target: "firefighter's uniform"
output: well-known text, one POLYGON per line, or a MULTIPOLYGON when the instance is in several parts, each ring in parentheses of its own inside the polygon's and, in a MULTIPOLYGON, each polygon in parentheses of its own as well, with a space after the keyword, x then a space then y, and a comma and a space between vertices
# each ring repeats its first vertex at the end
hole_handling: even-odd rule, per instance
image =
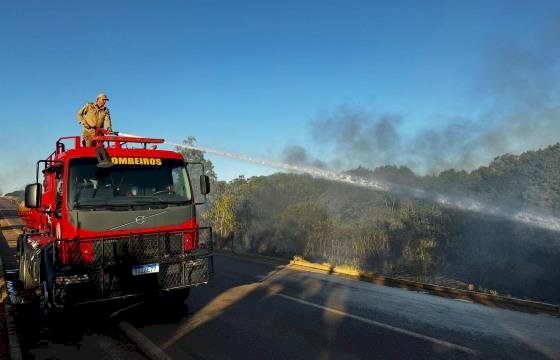
MULTIPOLYGON (((83 127, 82 137, 86 146, 92 146, 92 138, 95 134, 97 128, 103 128, 112 131, 112 129, 110 113, 107 107, 100 108, 96 103, 87 103, 77 112, 77 117, 78 121, 83 127)), ((101 93, 98 97, 103 96, 107 100, 107 96, 101 93)))

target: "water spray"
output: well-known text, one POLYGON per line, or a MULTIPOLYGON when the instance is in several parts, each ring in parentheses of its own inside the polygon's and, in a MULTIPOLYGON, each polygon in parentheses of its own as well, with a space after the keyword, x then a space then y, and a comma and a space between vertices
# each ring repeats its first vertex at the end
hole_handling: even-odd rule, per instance
POLYGON ((493 207, 471 199, 458 198, 442 194, 435 194, 419 188, 412 188, 376 180, 365 179, 360 177, 356 177, 348 174, 338 173, 314 167, 300 166, 258 158, 252 157, 245 155, 211 148, 174 143, 165 141, 166 144, 216 155, 266 166, 297 173, 305 173, 315 177, 335 181, 386 192, 405 194, 418 199, 433 202, 443 206, 460 210, 477 212, 508 219, 514 221, 519 222, 549 230, 560 231, 560 220, 550 216, 522 211, 508 211, 498 207, 493 207))
POLYGON ((284 170, 291 172, 306 173, 314 177, 337 181, 355 185, 361 185, 383 191, 391 191, 391 186, 387 183, 376 181, 368 181, 364 179, 354 177, 350 175, 334 172, 314 167, 300 166, 258 158, 231 152, 228 152, 216 149, 168 142, 166 140, 166 144, 188 149, 190 149, 243 161, 274 168, 284 170))
MULTIPOLYGON (((499 207, 487 205, 479 201, 430 192, 423 189, 394 184, 388 182, 358 177, 314 167, 296 165, 259 158, 212 148, 177 143, 165 141, 165 144, 181 148, 199 151, 206 153, 229 158, 296 173, 304 173, 314 177, 367 188, 380 191, 407 195, 417 199, 433 202, 449 208, 460 210, 476 212, 498 217, 553 231, 560 231, 560 219, 551 216, 523 211, 509 211, 499 207)), ((141 137, 137 135, 118 133, 122 136, 141 137)))

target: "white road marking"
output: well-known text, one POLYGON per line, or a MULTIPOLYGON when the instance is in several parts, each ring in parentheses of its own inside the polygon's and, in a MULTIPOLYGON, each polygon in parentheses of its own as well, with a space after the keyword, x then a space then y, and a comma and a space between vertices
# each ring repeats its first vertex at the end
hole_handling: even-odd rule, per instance
POLYGON ((348 313, 332 308, 313 303, 302 299, 283 294, 276 294, 285 299, 316 308, 336 314, 356 320, 368 324, 376 326, 410 336, 429 341, 436 344, 461 351, 475 356, 479 355, 479 352, 470 348, 459 345, 425 335, 404 329, 383 323, 348 313))

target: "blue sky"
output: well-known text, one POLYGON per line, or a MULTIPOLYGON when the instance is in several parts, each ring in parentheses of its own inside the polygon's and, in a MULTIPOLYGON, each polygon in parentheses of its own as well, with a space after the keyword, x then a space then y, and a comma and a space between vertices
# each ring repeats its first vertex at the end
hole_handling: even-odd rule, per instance
MULTIPOLYGON (((281 161, 286 147, 302 146, 311 157, 345 169, 358 164, 350 159, 363 159, 371 167, 387 162, 414 167, 420 172, 430 170, 427 150, 414 155, 409 145, 382 158, 350 152, 339 158, 344 139, 332 142, 312 136, 322 126, 349 120, 337 115, 342 106, 363 117, 360 130, 369 131, 388 114, 402 144, 453 124, 465 129, 458 137, 471 139, 460 148, 475 148, 488 127, 504 121, 497 115, 517 100, 518 93, 495 96, 517 78, 517 85, 532 84, 539 88, 559 70, 550 44, 555 44, 554 25, 560 18, 560 2, 554 1, 283 1, 86 1, 0 1, 0 100, 3 128, 0 144, 0 191, 9 191, 33 180, 33 162, 51 152, 56 138, 81 132, 74 115, 86 101, 93 101, 99 91, 107 92, 115 130, 179 141, 191 135, 205 146, 281 161), (496 65, 513 49, 513 54, 530 54, 525 62, 520 61, 509 67, 496 65), (549 71, 532 73, 542 61, 549 71), (485 80, 501 73, 488 84, 485 80), (510 74, 502 69, 519 70, 510 74)), ((272 173, 276 170, 210 156, 221 179, 272 173)), ((550 137, 534 136, 541 140, 525 142, 514 136, 494 151, 516 152, 546 145, 558 134, 549 132, 550 137)), ((467 155, 482 163, 494 155, 485 144, 467 155)), ((542 111, 556 107, 557 87, 551 86, 546 95, 551 98, 542 111)), ((465 156, 456 154, 442 160, 442 165, 462 164, 465 156)))

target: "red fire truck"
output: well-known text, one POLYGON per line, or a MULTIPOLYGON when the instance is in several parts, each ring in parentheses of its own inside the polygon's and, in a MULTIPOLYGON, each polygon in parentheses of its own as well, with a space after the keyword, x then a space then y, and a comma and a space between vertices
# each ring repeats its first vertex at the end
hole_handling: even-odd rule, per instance
POLYGON ((94 138, 96 147, 85 147, 79 136, 62 137, 56 143, 54 152, 45 159, 37 162, 36 181, 25 188, 25 208, 19 209, 26 225, 18 239, 19 279, 25 289, 40 295, 42 305, 46 310, 141 295, 155 295, 182 304, 188 295, 190 287, 208 282, 213 275, 212 235, 211 228, 199 226, 196 215, 197 207, 209 192, 209 180, 200 164, 186 163, 180 152, 157 149, 164 139, 123 136, 99 132, 94 138), (194 170, 199 170, 200 175, 193 181, 194 170))

